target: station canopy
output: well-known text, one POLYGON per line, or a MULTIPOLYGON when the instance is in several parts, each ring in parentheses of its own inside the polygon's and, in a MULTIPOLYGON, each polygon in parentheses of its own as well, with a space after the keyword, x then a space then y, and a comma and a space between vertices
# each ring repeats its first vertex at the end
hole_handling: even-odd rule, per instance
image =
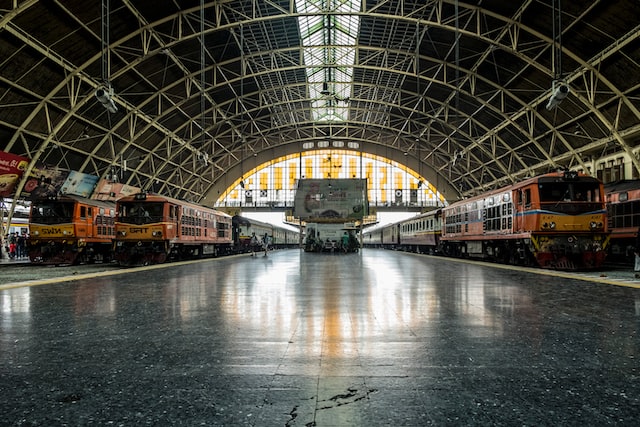
POLYGON ((25 176, 15 187, 19 198, 27 176, 41 164, 213 206, 230 182, 241 180, 243 163, 256 164, 322 146, 355 147, 356 151, 382 156, 420 171, 449 201, 555 169, 566 168, 591 172, 622 162, 637 176, 640 135, 640 9, 637 0, 600 1, 588 0, 459 1, 455 0, 386 1, 302 0, 156 0, 152 1, 12 0, 0 5, 0 151, 29 160, 25 176), (567 96, 550 104, 553 93, 567 96))

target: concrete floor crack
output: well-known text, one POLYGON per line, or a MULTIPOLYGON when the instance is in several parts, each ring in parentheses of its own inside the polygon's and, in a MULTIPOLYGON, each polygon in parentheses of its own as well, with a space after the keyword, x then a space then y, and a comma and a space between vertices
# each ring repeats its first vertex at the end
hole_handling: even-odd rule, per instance
POLYGON ((328 399, 317 402, 324 405, 317 408, 320 410, 331 409, 337 407, 354 403, 360 401, 364 399, 368 399, 370 394, 377 392, 377 389, 370 389, 360 390, 353 388, 349 388, 346 393, 336 395, 328 399))

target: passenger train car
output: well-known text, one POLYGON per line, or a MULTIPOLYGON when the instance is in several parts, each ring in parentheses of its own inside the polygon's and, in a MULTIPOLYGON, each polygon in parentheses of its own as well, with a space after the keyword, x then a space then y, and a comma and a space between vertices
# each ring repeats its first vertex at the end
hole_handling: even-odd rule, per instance
POLYGON ((142 193, 120 198, 116 203, 117 217, 115 225, 114 256, 120 265, 144 265, 162 263, 168 260, 190 259, 229 253, 232 245, 232 218, 225 213, 195 204, 164 196, 142 193))
POLYGON ((608 228, 611 233, 610 254, 611 259, 616 262, 632 262, 634 258, 634 251, 640 248, 640 180, 626 180, 605 185, 605 189, 608 215, 608 228))
POLYGON ((447 256, 483 258, 500 262, 566 270, 591 269, 600 267, 605 259, 609 237, 603 185, 599 180, 576 172, 567 171, 546 174, 454 203, 440 210, 433 211, 377 230, 365 232, 364 243, 369 246, 381 245, 385 247, 422 252, 436 252, 447 256), (427 219, 433 220, 433 229, 428 231, 427 219))
POLYGON ((27 240, 27 248, 30 260, 34 263, 69 265, 85 262, 101 261, 106 262, 111 261, 111 251, 112 239, 115 234, 115 204, 76 196, 61 196, 56 198, 35 200, 31 203, 29 223, 30 236, 27 240))
POLYGON ((3 218, 2 224, 5 235, 16 234, 28 234, 29 227, 29 223, 28 212, 26 217, 14 215, 9 223, 6 218, 7 217, 3 218))
POLYGON ((436 254, 439 250, 440 239, 442 224, 442 209, 437 209, 432 211, 420 214, 416 216, 397 223, 387 225, 377 229, 363 233, 363 245, 370 247, 388 247, 394 249, 419 253, 436 254))
POLYGON ((237 215, 232 217, 233 229, 233 251, 236 253, 246 253, 251 252, 251 245, 250 243, 253 232, 260 239, 264 238, 265 234, 268 235, 270 248, 275 249, 289 248, 298 246, 300 237, 299 232, 282 227, 237 215))

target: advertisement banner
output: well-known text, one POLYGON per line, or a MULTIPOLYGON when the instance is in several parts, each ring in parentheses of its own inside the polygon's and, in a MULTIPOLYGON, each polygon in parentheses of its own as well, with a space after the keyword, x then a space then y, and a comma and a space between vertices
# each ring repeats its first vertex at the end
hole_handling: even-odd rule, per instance
POLYGON ((99 178, 96 176, 82 173, 74 171, 70 171, 68 176, 61 189, 61 194, 82 196, 80 197, 89 198, 93 193, 99 178))
POLYGON ((29 163, 29 159, 10 153, 0 151, 0 197, 9 197, 13 195, 16 186, 19 180, 22 176, 29 163))
POLYGON ((367 183, 366 179, 304 179, 299 181, 294 200, 294 207, 293 216, 304 220, 317 222, 343 220, 360 220, 368 214, 367 183))
POLYGON ((97 200, 114 201, 122 197, 139 193, 141 188, 139 188, 120 183, 112 182, 102 178, 98 183, 93 194, 92 198, 97 200))
POLYGON ((45 165, 38 163, 32 170, 22 192, 21 197, 32 199, 36 199, 56 197, 60 191, 69 174, 69 171, 53 166, 45 165))

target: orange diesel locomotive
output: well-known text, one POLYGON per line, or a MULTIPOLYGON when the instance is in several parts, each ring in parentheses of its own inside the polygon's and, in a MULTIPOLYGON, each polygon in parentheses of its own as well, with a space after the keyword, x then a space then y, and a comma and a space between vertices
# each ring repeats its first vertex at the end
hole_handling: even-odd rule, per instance
POLYGON ((114 243, 114 257, 122 265, 144 265, 162 263, 168 260, 190 259, 216 255, 229 252, 232 244, 232 217, 224 213, 198 205, 164 196, 141 193, 119 199, 116 204, 117 213, 116 232, 114 243))
POLYGON ((31 203, 29 224, 30 235, 27 241, 27 246, 30 260, 34 263, 52 264, 63 265, 99 261, 108 262, 111 258, 112 239, 114 236, 115 204, 76 196, 62 196, 57 198, 36 200, 31 203))
POLYGON ((595 178, 571 171, 546 174, 454 203, 443 209, 443 226, 440 245, 446 255, 484 258, 512 264, 535 265, 545 268, 568 270, 591 269, 600 267, 605 259, 608 241, 606 208, 602 183, 595 178))

